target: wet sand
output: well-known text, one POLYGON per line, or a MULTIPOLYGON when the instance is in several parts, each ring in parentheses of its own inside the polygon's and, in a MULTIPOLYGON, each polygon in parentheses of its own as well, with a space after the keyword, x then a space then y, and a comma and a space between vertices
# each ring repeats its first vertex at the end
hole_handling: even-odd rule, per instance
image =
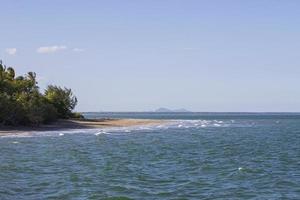
POLYGON ((124 127, 150 125, 156 125, 164 123, 166 123, 166 121, 162 120, 140 119, 87 119, 79 120, 75 119, 77 120, 60 120, 54 123, 45 125, 41 125, 37 127, 17 126, 19 127, 5 126, 0 126, 0 136, 16 135, 20 134, 24 135, 25 134, 30 134, 30 132, 39 131, 57 131, 61 130, 84 129, 101 128, 118 127, 124 127))

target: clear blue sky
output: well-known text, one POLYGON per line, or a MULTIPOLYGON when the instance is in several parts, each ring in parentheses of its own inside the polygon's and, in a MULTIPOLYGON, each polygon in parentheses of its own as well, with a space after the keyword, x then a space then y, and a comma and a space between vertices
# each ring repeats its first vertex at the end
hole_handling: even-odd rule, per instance
POLYGON ((80 1, 70 0, 32 1, 2 0, 1 4, 0 21, 1 27, 0 36, 0 56, 7 65, 14 66, 20 75, 30 71, 36 71, 42 89, 48 84, 56 84, 72 88, 79 100, 78 111, 149 111, 159 107, 184 108, 194 111, 300 111, 300 1, 262 0, 240 1, 226 0, 134 0, 80 1))

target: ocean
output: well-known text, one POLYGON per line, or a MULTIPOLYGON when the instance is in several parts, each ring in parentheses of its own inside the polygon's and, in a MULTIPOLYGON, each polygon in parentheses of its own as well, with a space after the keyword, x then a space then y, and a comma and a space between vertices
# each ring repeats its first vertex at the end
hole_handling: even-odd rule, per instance
POLYGON ((281 113, 84 113, 85 117, 92 118, 112 117, 120 118, 168 119, 171 123, 157 125, 121 128, 74 130, 70 131, 36 132, 30 135, 18 136, 0 137, 0 199, 121 199, 249 199, 300 199, 300 113, 281 113))

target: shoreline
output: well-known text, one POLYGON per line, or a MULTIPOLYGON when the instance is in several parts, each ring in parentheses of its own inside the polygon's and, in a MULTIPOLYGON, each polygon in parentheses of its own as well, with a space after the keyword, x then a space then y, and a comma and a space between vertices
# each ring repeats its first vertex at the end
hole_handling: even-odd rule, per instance
POLYGON ((125 118, 127 119, 109 118, 103 119, 75 119, 59 120, 51 124, 44 124, 36 127, 18 126, 17 127, 11 126, 0 126, 0 136, 18 135, 29 134, 33 132, 59 131, 73 130, 80 129, 93 129, 102 128, 123 127, 127 127, 143 125, 157 125, 162 124, 168 122, 165 120, 143 119, 131 119, 125 118))

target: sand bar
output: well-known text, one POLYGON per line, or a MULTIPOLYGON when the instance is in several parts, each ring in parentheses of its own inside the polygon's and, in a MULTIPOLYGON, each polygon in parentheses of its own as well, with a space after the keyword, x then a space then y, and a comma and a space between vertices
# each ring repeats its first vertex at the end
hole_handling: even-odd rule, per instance
POLYGON ((54 123, 45 125, 42 125, 35 127, 20 126, 16 127, 4 126, 0 126, 0 136, 16 135, 21 134, 27 133, 28 135, 30 132, 39 131, 57 131, 61 130, 82 129, 102 128, 117 127, 125 127, 136 126, 157 125, 162 124, 168 122, 164 120, 141 119, 85 119, 83 120, 60 120, 54 123))

